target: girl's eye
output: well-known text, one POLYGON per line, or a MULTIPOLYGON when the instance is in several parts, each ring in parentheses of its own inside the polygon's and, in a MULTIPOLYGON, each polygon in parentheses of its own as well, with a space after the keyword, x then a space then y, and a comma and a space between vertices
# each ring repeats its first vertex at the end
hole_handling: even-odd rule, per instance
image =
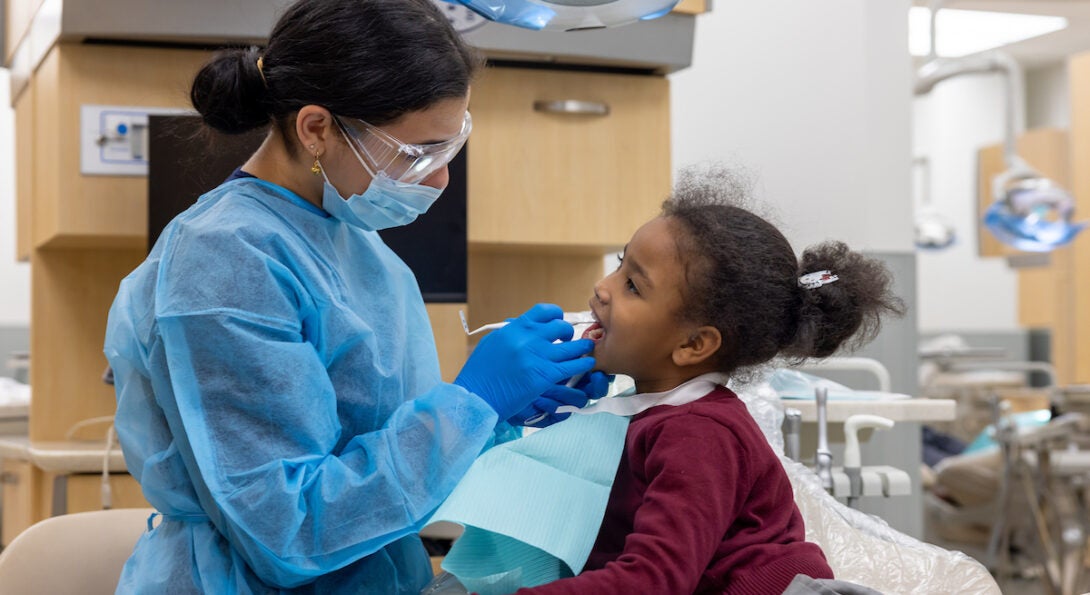
POLYGON ((632 278, 628 278, 625 283, 626 289, 631 292, 637 295, 640 294, 639 290, 631 279, 632 278))

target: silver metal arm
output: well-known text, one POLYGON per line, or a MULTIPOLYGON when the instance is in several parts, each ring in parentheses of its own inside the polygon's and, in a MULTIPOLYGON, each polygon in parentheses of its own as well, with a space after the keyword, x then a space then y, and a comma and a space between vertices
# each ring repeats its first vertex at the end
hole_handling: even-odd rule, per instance
POLYGON ((793 408, 787 408, 785 411, 785 416, 783 424, 783 432, 785 443, 785 455, 792 460, 798 461, 800 457, 800 444, 801 422, 802 414, 800 410, 793 408))
POLYGON ((827 389, 822 387, 815 390, 818 432, 818 443, 815 458, 815 470, 822 483, 824 489, 831 493, 834 487, 834 482, 832 472, 832 454, 828 445, 827 410, 827 389))
POLYGON ((1029 169, 1017 155, 1016 140, 1024 128, 1024 80, 1021 66, 1011 57, 1003 52, 993 51, 984 54, 959 58, 934 58, 922 66, 918 71, 914 89, 916 95, 926 95, 939 83, 957 76, 973 74, 999 73, 1004 75, 1005 83, 1005 118, 1004 159, 1008 169, 1024 168, 1029 169))

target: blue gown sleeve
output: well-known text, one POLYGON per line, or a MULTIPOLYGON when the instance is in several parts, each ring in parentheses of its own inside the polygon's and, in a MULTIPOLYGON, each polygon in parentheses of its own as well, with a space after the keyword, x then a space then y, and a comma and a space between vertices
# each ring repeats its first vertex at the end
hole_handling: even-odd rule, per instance
MULTIPOLYGON (((349 564, 415 532, 453 488, 478 454, 496 438, 497 415, 483 400, 454 385, 441 383, 399 406, 371 431, 342 440, 338 398, 326 367, 313 345, 302 339, 309 312, 289 273, 262 254, 243 250, 230 273, 208 272, 193 289, 161 283, 156 319, 169 374, 169 391, 155 391, 205 512, 257 575, 270 585, 289 589, 349 564)), ((181 256, 172 264, 174 273, 192 280, 200 260, 181 256)), ((358 374, 380 374, 385 371, 359 369, 358 374)))

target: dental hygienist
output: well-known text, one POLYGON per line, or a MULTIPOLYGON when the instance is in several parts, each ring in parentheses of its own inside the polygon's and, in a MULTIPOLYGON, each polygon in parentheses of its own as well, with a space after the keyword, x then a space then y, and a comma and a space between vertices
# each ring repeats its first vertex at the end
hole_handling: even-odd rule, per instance
POLYGON ((592 341, 575 339, 559 308, 540 304, 481 341, 452 385, 441 382, 434 339, 415 278, 405 264, 383 244, 376 231, 409 223, 437 199, 448 181, 447 164, 470 135, 469 82, 480 62, 430 0, 303 0, 286 9, 264 49, 230 50, 216 55, 197 75, 191 90, 192 103, 211 127, 230 134, 269 126, 265 142, 238 171, 168 225, 146 261, 124 280, 110 312, 105 351, 115 374, 118 404, 116 425, 128 467, 158 513, 122 571, 119 593, 261 593, 297 590, 318 593, 419 593, 433 573, 417 532, 479 454, 512 426, 565 403, 581 405, 606 389, 600 372, 572 389, 563 382, 593 368, 592 341))

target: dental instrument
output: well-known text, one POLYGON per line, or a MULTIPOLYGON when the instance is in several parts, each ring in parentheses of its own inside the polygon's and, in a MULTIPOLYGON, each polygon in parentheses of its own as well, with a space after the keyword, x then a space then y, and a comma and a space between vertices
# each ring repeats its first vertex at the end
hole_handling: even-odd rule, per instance
MULTIPOLYGON (((458 314, 464 331, 468 337, 487 331, 499 329, 510 323, 508 321, 486 324, 478 328, 471 331, 469 328, 467 319, 464 310, 459 310, 458 314)), ((580 312, 564 312, 563 319, 567 322, 574 325, 579 324, 591 324, 595 322, 593 315, 590 311, 584 311, 580 312)), ((553 412, 542 412, 525 420, 522 424, 529 426, 539 423, 553 412)), ((570 378, 565 384, 566 387, 572 388, 583 379, 584 373, 580 373, 570 378)))
MULTIPOLYGON (((478 328, 471 331, 469 328, 467 319, 464 310, 459 310, 459 315, 462 326, 467 336, 470 336, 484 332, 501 328, 510 323, 508 321, 486 324, 478 328)), ((562 319, 571 324, 589 324, 595 322, 591 311, 584 311, 582 312, 565 312, 562 319)))
MULTIPOLYGON (((523 423, 527 426, 533 426, 543 420, 553 412, 544 411, 527 419, 523 423)), ((566 387, 573 388, 584 377, 585 373, 580 373, 570 378, 565 384, 566 387)))
MULTIPOLYGON (((544 411, 526 419, 526 421, 521 424, 529 427, 539 423, 546 417, 557 412, 549 411, 544 411)), ((564 385, 569 388, 573 388, 577 386, 580 380, 582 380, 585 373, 572 376, 564 385)))

